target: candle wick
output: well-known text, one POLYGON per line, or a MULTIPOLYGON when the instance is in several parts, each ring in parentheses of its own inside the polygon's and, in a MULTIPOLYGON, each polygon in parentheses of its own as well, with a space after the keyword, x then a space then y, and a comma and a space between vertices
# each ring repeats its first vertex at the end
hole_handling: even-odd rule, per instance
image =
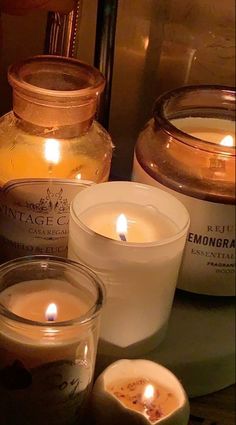
POLYGON ((52 316, 48 316, 47 320, 53 322, 55 321, 53 320, 55 320, 53 316, 51 315, 52 316))
POLYGON ((119 233, 120 240, 126 242, 127 241, 126 237, 124 233, 119 233))

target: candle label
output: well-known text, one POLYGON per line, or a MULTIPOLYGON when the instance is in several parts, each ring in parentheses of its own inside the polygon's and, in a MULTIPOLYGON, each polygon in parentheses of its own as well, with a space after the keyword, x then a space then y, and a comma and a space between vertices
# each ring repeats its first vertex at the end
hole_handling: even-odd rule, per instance
POLYGON ((71 180, 26 179, 12 181, 4 186, 0 190, 0 257, 1 261, 6 261, 10 259, 26 255, 43 254, 47 254, 61 256, 67 256, 69 214, 70 204, 73 198, 79 191, 84 189, 88 183, 71 180))
POLYGON ((182 194, 171 189, 161 184, 147 174, 134 157, 133 180, 155 186, 170 193, 181 201, 185 205, 189 212, 190 216, 190 227, 179 277, 178 284, 179 288, 198 293, 217 295, 235 295, 235 209, 233 205, 210 202, 182 194))
POLYGON ((6 425, 24 425, 29 423, 36 425, 48 424, 53 425, 75 425, 80 424, 86 399, 90 390, 91 379, 92 373, 90 365, 84 360, 79 360, 75 362, 63 360, 46 364, 28 371, 21 362, 16 360, 12 365, 6 367, 0 371, 0 400, 1 410, 5 411, 5 415, 6 425), (14 409, 10 409, 6 406, 14 406, 14 409))

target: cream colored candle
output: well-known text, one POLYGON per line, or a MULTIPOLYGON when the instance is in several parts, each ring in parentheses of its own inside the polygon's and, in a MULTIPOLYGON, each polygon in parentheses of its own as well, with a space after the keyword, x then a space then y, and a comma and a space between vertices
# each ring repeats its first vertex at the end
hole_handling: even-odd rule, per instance
POLYGON ((53 362, 65 359, 75 360, 76 356, 76 352, 78 348, 80 336, 83 338, 83 333, 78 334, 76 329, 67 333, 59 330, 55 328, 56 324, 61 322, 73 320, 86 314, 92 305, 83 295, 79 297, 78 292, 75 288, 69 286, 65 281, 45 279, 39 280, 22 282, 5 289, 0 295, 0 303, 6 308, 14 314, 24 319, 45 324, 44 329, 34 326, 23 326, 17 331, 13 329, 12 332, 2 324, 1 330, 2 350, 5 351, 5 366, 12 362, 19 356, 24 363, 26 361, 28 367, 36 367, 49 362, 53 362), (55 310, 49 309, 55 304, 55 310))
POLYGON ((202 140, 221 145, 231 147, 235 147, 235 122, 233 121, 216 118, 187 117, 189 118, 175 119, 170 121, 177 128, 186 133, 202 140))
MULTIPOLYGON (((215 157, 210 159, 207 154, 204 156, 198 151, 198 155, 194 155, 191 162, 190 161, 184 150, 186 148, 180 145, 176 146, 170 143, 169 152, 173 159, 178 162, 187 170, 194 167, 195 173, 199 175, 205 181, 213 179, 215 174, 217 174, 217 180, 221 180, 224 182, 233 182, 235 178, 235 164, 227 155, 224 148, 228 148, 232 150, 231 155, 233 154, 233 147, 235 150, 235 122, 230 120, 215 118, 189 117, 185 118, 171 120, 171 124, 181 131, 202 141, 208 142, 212 144, 211 148, 215 147, 215 157), (220 154, 220 149, 222 146, 222 151, 220 154)), ((193 146, 195 142, 192 140, 193 146)))
POLYGON ((90 271, 66 260, 35 256, 32 260, 20 259, 0 266, 0 421, 1 425, 23 425, 27 424, 42 425, 77 425, 82 418, 83 410, 91 385, 94 367, 98 335, 99 313, 102 303, 102 289, 98 280, 90 271))
POLYGON ((178 228, 174 222, 151 205, 146 207, 140 206, 136 204, 128 203, 108 203, 90 208, 81 214, 80 220, 93 231, 99 234, 112 239, 120 241, 123 233, 127 242, 136 243, 154 242, 165 238, 169 238, 178 232, 178 228))
POLYGON ((22 282, 5 289, 0 295, 0 302, 15 314, 23 318, 40 322, 49 322, 47 310, 50 311, 49 307, 52 303, 56 306, 56 311, 54 310, 52 322, 60 322, 73 319, 85 314, 89 308, 89 303, 85 301, 87 299, 79 298, 76 289, 67 285, 65 281, 45 279, 40 281, 39 280, 22 282))

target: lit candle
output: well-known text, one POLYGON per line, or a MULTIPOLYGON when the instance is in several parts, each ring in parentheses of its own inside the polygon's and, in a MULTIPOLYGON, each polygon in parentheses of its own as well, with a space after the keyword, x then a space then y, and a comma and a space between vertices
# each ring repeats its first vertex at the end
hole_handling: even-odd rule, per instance
POLYGON ((197 293, 222 296, 235 296, 235 157, 235 91, 230 88, 218 86, 196 86, 180 88, 167 93, 156 100, 154 111, 154 117, 140 134, 135 150, 133 172, 133 180, 155 186, 167 191, 178 198, 186 207, 190 213, 191 224, 178 283, 179 288, 197 293))
POLYGON ((127 229, 127 220, 125 215, 124 214, 120 214, 117 219, 116 224, 116 232, 120 239, 120 240, 127 241, 126 237, 127 229))
POLYGON ((47 310, 46 308, 45 316, 47 321, 55 321, 57 318, 57 305, 54 303, 50 303, 48 306, 47 310))
POLYGON ((93 415, 98 425, 105 425, 126 423, 124 425, 152 425, 157 424, 164 425, 187 425, 189 417, 189 407, 187 397, 183 388, 175 376, 167 369, 162 366, 152 362, 144 360, 120 360, 109 366, 98 378, 93 389, 92 396, 92 403, 93 415))
POLYGON ((101 165, 97 159, 81 154, 76 155, 70 145, 70 140, 49 138, 27 135, 19 130, 19 140, 25 140, 24 145, 18 144, 14 145, 14 149, 1 149, 0 158, 0 225, 1 229, 0 240, 0 263, 15 258, 26 255, 41 254, 57 255, 61 257, 67 257, 69 208, 70 203, 74 196, 86 186, 94 182, 104 181, 108 179, 107 173, 102 176, 103 171, 101 165))
POLYGON ((235 146, 235 122, 233 121, 216 118, 196 117, 189 117, 187 118, 180 118, 171 120, 171 122, 174 126, 182 131, 199 139, 202 140, 221 145, 231 147, 235 146))
POLYGON ((174 222, 152 205, 147 205, 145 206, 130 202, 122 202, 122 206, 119 202, 104 202, 106 203, 99 204, 83 211, 80 216, 80 220, 87 226, 96 233, 114 240, 132 243, 148 243, 153 242, 170 237, 178 231, 178 227, 174 222), (124 213, 121 213, 121 208, 124 213))
POLYGON ((101 339, 99 353, 105 356, 116 355, 137 355, 156 347, 164 337, 173 299, 177 277, 189 222, 189 217, 186 209, 173 197, 155 188, 129 182, 110 182, 92 186, 76 196, 72 204, 69 234, 69 257, 88 265, 100 275, 106 286, 107 296, 107 302, 104 308, 101 329, 101 339))
POLYGON ((0 383, 1 425, 20 425, 28 423, 38 425, 46 424, 59 425, 75 425, 80 420, 85 402, 91 387, 95 360, 98 328, 99 321, 97 316, 102 304, 102 289, 96 277, 89 271, 71 262, 39 256, 31 260, 23 259, 10 262, 0 267, 0 383))
MULTIPOLYGON (((235 179, 235 163, 231 160, 231 156, 235 153, 233 151, 235 148, 235 122, 230 120, 215 118, 209 118, 190 117, 171 120, 171 124, 184 133, 196 138, 196 143, 203 141, 212 144, 211 149, 215 150, 215 156, 209 157, 205 151, 205 157, 199 153, 200 154, 194 156, 194 164, 190 161, 188 156, 181 149, 181 145, 180 147, 173 144, 170 144, 169 148, 170 154, 174 160, 179 161, 179 166, 185 169, 190 169, 194 166, 195 173, 202 179, 206 181, 214 179, 225 184, 233 184, 235 179)), ((192 139, 192 143, 194 144, 194 139, 192 139)), ((207 146, 204 147, 207 151, 207 146)), ((234 203, 233 199, 230 201, 234 203)))

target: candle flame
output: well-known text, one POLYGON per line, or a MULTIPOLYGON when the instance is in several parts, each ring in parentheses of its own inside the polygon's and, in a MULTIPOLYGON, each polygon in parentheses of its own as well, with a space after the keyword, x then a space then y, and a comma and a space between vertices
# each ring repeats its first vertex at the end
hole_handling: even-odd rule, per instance
POLYGON ((57 139, 46 139, 45 144, 45 157, 47 161, 54 164, 58 164, 60 160, 61 156, 60 149, 60 145, 57 139))
POLYGON ((221 139, 220 145, 228 147, 233 147, 234 145, 234 138, 230 135, 225 136, 222 140, 221 139))
POLYGON ((147 400, 149 400, 153 398, 154 394, 154 386, 152 384, 148 384, 145 389, 144 392, 144 398, 147 400))
POLYGON ((81 180, 81 176, 82 178, 81 173, 78 173, 75 177, 76 179, 81 180))
POLYGON ((128 225, 126 216, 124 214, 120 214, 117 219, 116 224, 116 231, 118 235, 123 234, 124 236, 127 232, 128 225))
POLYGON ((57 318, 57 313, 58 313, 56 304, 54 303, 50 303, 47 308, 45 314, 46 320, 49 321, 55 321, 57 318))

